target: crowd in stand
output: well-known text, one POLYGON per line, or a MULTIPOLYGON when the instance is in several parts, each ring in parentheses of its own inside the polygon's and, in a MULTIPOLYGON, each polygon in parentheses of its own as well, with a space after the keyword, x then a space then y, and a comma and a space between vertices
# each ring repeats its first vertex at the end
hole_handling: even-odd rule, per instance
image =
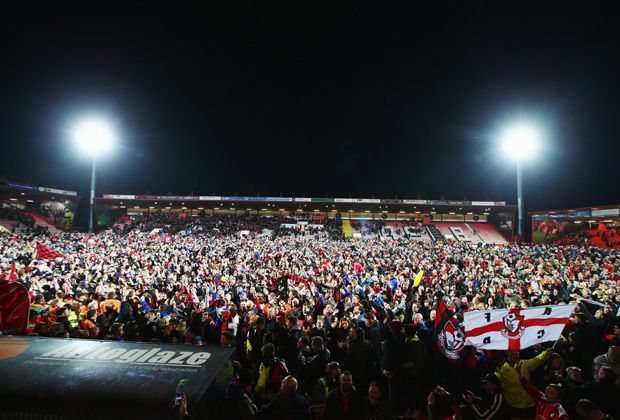
POLYGON ((48 218, 54 226, 62 226, 66 221, 65 213, 71 209, 63 206, 46 205, 42 204, 42 205, 37 206, 35 211, 48 218))
POLYGON ((0 237, 0 276, 9 277, 12 270, 31 293, 29 335, 201 345, 236 345, 236 362, 221 394, 233 418, 306 418, 323 416, 330 419, 449 418, 489 419, 494 418, 591 419, 620 417, 620 325, 619 318, 620 254, 615 250, 571 246, 514 244, 499 246, 395 240, 343 240, 341 219, 328 219, 324 224, 327 234, 320 237, 294 236, 260 236, 264 229, 276 230, 287 218, 269 220, 251 216, 204 216, 193 218, 158 214, 139 217, 132 222, 89 236, 78 233, 17 232, 0 237), (448 360, 435 350, 435 323, 439 299, 446 300, 457 316, 469 310, 579 303, 559 342, 518 351, 477 351, 469 346, 457 362, 448 360), (35 256, 38 242, 65 255, 54 260, 40 260, 35 256), (414 288, 413 281, 419 270, 425 270, 422 284, 414 288), (249 236, 236 234, 247 229, 249 236))
POLYGON ((359 230, 362 236, 369 236, 373 235, 376 236, 381 234, 382 230, 385 226, 385 221, 381 220, 366 220, 362 221, 356 221, 352 222, 352 226, 359 230))
POLYGON ((120 231, 150 232, 154 229, 162 229, 167 233, 176 234, 180 232, 195 234, 209 234, 217 237, 234 235, 242 231, 248 231, 253 234, 261 234, 264 230, 277 231, 282 224, 294 224, 297 220, 287 217, 266 217, 248 214, 243 216, 229 215, 225 214, 211 215, 202 214, 192 217, 186 215, 180 216, 176 214, 156 213, 137 217, 126 224, 121 225, 120 231))
POLYGON ((344 236, 342 225, 342 221, 340 217, 332 218, 324 220, 324 226, 327 233, 330 239, 335 241, 342 240, 344 236))
POLYGON ((31 228, 35 227, 35 223, 34 219, 30 216, 23 213, 13 208, 0 208, 0 219, 18 222, 14 227, 19 227, 20 223, 21 224, 28 228, 31 228))
POLYGON ((555 242, 560 245, 571 245, 588 247, 592 246, 599 247, 620 249, 620 232, 617 226, 601 223, 597 229, 586 229, 569 232, 564 232, 560 234, 560 228, 557 221, 543 221, 536 225, 536 232, 543 232, 545 241, 549 241, 556 236, 555 242))
POLYGON ((616 230, 608 230, 603 232, 599 231, 590 235, 591 237, 591 242, 594 246, 597 239, 608 248, 616 248, 620 247, 620 233, 616 230))

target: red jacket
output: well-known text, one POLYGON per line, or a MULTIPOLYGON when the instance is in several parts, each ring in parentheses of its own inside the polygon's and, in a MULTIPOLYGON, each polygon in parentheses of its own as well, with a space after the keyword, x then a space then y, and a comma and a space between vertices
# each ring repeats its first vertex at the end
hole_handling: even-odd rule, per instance
POLYGON ((569 416, 560 403, 551 403, 547 401, 545 395, 540 391, 524 377, 519 379, 525 391, 528 392, 537 403, 536 408, 536 420, 569 420, 569 416))

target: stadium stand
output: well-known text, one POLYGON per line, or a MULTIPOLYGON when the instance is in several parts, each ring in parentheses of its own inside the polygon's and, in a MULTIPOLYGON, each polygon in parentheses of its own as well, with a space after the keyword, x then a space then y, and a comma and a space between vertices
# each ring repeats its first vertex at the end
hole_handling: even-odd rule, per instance
POLYGON ((602 231, 597 229, 588 231, 589 239, 589 244, 596 247, 614 249, 620 249, 620 233, 616 230, 608 230, 602 231))
POLYGON ((442 233, 435 224, 428 224, 427 223, 426 228, 431 238, 435 241, 441 241, 445 242, 447 240, 446 239, 442 233))
POLYGON ((480 237, 483 242, 490 244, 507 244, 508 242, 493 226, 487 223, 479 223, 473 224, 473 222, 470 226, 475 234, 476 234, 480 237))
POLYGON ((462 223, 449 222, 447 223, 438 223, 436 224, 444 236, 450 235, 456 240, 463 242, 475 243, 475 244, 479 243, 484 242, 477 234, 472 231, 468 224, 462 223))
POLYGON ((61 230, 57 228, 54 224, 49 218, 44 216, 39 213, 33 212, 25 212, 24 215, 31 218, 34 222, 36 226, 37 225, 47 229, 51 234, 59 233, 61 230))
POLYGON ((453 237, 453 233, 451 229, 451 223, 445 223, 435 222, 434 225, 445 239, 454 239, 453 237))
POLYGON ((4 219, 0 219, 0 225, 8 231, 11 232, 17 230, 21 230, 25 229, 25 226, 20 224, 21 223, 12 220, 4 219))
POLYGON ((32 228, 36 225, 34 219, 30 216, 11 208, 2 208, 0 211, 0 225, 3 226, 10 231, 14 231, 15 230, 20 231, 24 230, 28 228, 32 228))

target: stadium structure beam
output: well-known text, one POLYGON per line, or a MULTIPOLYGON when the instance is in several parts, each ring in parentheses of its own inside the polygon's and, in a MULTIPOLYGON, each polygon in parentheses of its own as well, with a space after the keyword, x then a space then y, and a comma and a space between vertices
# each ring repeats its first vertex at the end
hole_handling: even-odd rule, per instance
POLYGON ((518 216, 518 220, 517 233, 520 239, 522 239, 524 211, 523 198, 523 165, 521 161, 521 158, 517 158, 517 196, 518 216))
POLYGON ((96 175, 96 157, 94 156, 92 157, 91 172, 90 197, 89 200, 89 232, 93 233, 94 229, 94 221, 93 223, 94 215, 94 199, 95 195, 96 175))

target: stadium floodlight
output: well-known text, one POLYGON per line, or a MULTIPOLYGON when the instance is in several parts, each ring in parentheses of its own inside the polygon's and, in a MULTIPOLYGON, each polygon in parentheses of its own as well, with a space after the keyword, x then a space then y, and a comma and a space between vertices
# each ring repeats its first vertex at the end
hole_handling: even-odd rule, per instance
POLYGON ((76 145, 81 152, 91 157, 98 157, 109 151, 113 145, 116 139, 116 133, 110 122, 101 117, 88 117, 77 122, 73 128, 71 134, 76 145))
POLYGON ((540 131, 533 126, 524 124, 518 124, 516 125, 507 127, 501 136, 504 152, 509 156, 517 159, 521 159, 530 157, 537 151, 540 140, 540 131))
POLYGON ((531 159, 538 150, 542 135, 539 129, 534 125, 522 122, 507 126, 501 134, 500 139, 502 143, 502 148, 505 154, 509 157, 516 160, 517 170, 517 195, 518 213, 517 234, 521 240, 523 237, 523 220, 524 216, 523 195, 523 163, 525 159, 531 159))
POLYGON ((91 180, 89 216, 89 232, 93 232, 94 228, 93 224, 94 214, 94 203, 96 176, 96 167, 97 159, 109 151, 113 146, 117 138, 116 131, 111 123, 101 116, 88 116, 77 121, 71 130, 71 136, 74 143, 80 152, 90 157, 92 165, 91 172, 91 180))

